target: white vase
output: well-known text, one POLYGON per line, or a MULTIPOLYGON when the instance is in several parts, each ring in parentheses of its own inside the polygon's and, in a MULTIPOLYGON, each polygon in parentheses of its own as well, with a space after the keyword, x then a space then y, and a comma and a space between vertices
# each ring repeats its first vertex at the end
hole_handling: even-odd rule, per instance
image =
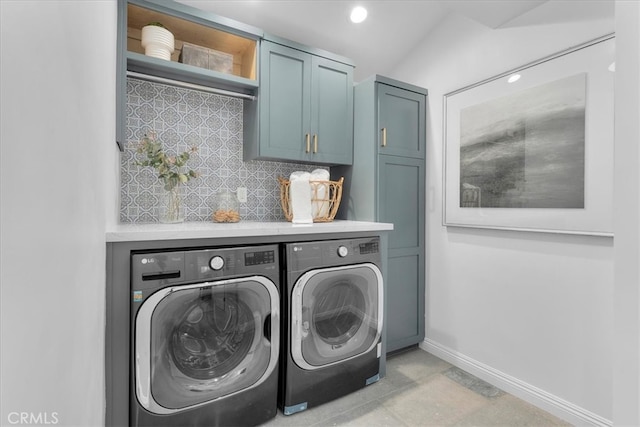
POLYGON ((175 49, 175 42, 174 35, 165 28, 154 25, 148 25, 142 28, 141 41, 142 46, 145 50, 145 55, 171 61, 171 55, 175 49))

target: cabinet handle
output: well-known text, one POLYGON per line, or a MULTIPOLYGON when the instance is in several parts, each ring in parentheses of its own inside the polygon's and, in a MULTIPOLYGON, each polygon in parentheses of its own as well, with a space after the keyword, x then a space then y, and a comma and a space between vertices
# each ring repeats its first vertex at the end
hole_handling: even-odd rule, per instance
POLYGON ((387 143, 387 129, 385 128, 383 128, 381 129, 382 133, 382 147, 386 147, 387 143))
POLYGON ((318 139, 317 134, 315 134, 313 135, 314 143, 314 151, 312 152, 317 153, 318 151, 318 139))
POLYGON ((309 153, 310 151, 310 135, 308 132, 306 135, 306 151, 304 152, 309 153))

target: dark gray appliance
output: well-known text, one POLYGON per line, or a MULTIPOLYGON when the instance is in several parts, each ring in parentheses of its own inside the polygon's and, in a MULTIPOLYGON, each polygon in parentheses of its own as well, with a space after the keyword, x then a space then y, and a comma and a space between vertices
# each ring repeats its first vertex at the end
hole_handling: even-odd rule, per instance
POLYGON ((380 242, 378 237, 341 240, 335 240, 286 244, 283 274, 287 278, 283 290, 283 344, 279 404, 284 414, 289 415, 343 396, 378 381, 381 351, 381 335, 383 323, 383 282, 381 270, 380 242))
POLYGON ((131 254, 132 296, 131 324, 132 330, 130 426, 204 426, 257 425, 274 417, 277 410, 278 368, 280 341, 280 284, 278 245, 131 254))

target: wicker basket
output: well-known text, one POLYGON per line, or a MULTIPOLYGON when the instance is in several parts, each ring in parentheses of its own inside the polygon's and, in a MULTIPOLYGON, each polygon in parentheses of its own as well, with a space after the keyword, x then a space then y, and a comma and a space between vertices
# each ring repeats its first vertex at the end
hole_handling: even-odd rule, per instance
MULTIPOLYGON (((310 180, 311 192, 312 212, 314 222, 330 222, 334 219, 340 204, 342 196, 342 187, 344 178, 340 178, 339 181, 310 180), (324 189, 324 196, 321 197, 317 194, 323 192, 319 189, 324 189)), ((278 178, 280 185, 280 194, 281 204, 285 217, 288 221, 292 221, 293 214, 290 206, 289 193, 290 181, 279 177, 278 178)))

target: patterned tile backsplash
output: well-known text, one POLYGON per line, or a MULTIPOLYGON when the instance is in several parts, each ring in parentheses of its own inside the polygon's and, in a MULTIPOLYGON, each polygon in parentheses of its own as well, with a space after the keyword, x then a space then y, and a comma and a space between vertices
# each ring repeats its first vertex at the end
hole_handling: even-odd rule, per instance
POLYGON ((121 157, 121 198, 120 221, 126 223, 139 223, 158 222, 158 206, 163 190, 154 168, 135 166, 136 145, 146 133, 154 130, 168 153, 181 153, 195 145, 199 150, 191 156, 187 166, 199 172, 200 177, 191 180, 183 186, 183 196, 185 211, 185 221, 210 221, 215 205, 215 195, 220 190, 236 191, 237 187, 246 187, 248 194, 247 203, 240 203, 240 212, 242 220, 267 221, 285 220, 280 204, 278 176, 287 177, 295 170, 311 171, 319 167, 315 165, 259 161, 244 162, 242 158, 243 128, 243 101, 238 99, 129 78, 127 82, 127 143, 121 157))

